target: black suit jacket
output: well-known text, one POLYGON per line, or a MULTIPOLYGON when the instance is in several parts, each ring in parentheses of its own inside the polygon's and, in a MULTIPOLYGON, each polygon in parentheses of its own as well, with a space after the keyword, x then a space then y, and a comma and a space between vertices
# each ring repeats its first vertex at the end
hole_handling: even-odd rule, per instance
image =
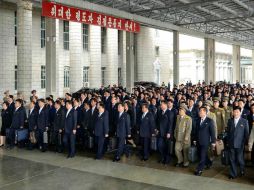
POLYGON ((247 142, 247 141, 249 137, 249 127, 248 122, 246 119, 240 118, 235 128, 234 119, 232 118, 228 120, 227 129, 228 137, 227 135, 228 144, 230 148, 242 148, 243 150, 245 142, 247 142))
POLYGON ((163 114, 163 112, 161 109, 158 114, 158 120, 157 124, 158 122, 157 128, 159 131, 160 136, 165 138, 168 133, 172 135, 172 131, 173 121, 171 117, 170 119, 170 115, 169 110, 165 110, 167 111, 163 114))
POLYGON ((37 126, 39 130, 41 130, 45 131, 49 124, 48 121, 49 112, 48 111, 48 107, 47 109, 45 105, 44 108, 40 111, 42 112, 38 113, 37 126))
MULTIPOLYGON (((77 111, 74 109, 72 109, 68 114, 68 115, 65 119, 65 125, 64 129, 66 134, 72 134, 74 129, 75 130, 76 130, 77 124, 77 111)), ((67 112, 66 113, 67 115, 67 112)))
POLYGON ((23 109, 21 106, 20 108, 17 108, 19 109, 13 112, 12 121, 11 127, 15 129, 19 129, 20 127, 24 127, 24 121, 25 121, 23 109))
POLYGON ((215 131, 215 125, 213 120, 207 117, 206 118, 202 123, 200 126, 201 118, 198 119, 196 125, 196 136, 195 140, 197 141, 198 145, 203 146, 208 146, 211 144, 209 143, 214 143, 216 142, 215 131))
POLYGON ((148 112, 143 119, 141 117, 140 128, 140 136, 143 137, 150 138, 155 132, 155 122, 153 114, 150 112, 148 112))
POLYGON ((108 112, 106 110, 100 115, 98 115, 96 119, 94 133, 95 131, 95 136, 102 137, 106 135, 107 133, 108 135, 109 129, 109 119, 108 112))
POLYGON ((29 131, 34 131, 36 129, 37 125, 38 111, 38 110, 34 108, 31 114, 30 110, 29 109, 28 117, 29 131))
POLYGON ((131 135, 130 118, 128 113, 124 112, 123 112, 120 118, 118 116, 117 127, 117 137, 122 138, 124 138, 128 136, 129 135, 131 135))
POLYGON ((64 129, 65 121, 65 117, 66 113, 64 109, 63 108, 59 108, 58 112, 57 110, 54 117, 53 128, 54 131, 59 131, 60 129, 62 130, 64 129))

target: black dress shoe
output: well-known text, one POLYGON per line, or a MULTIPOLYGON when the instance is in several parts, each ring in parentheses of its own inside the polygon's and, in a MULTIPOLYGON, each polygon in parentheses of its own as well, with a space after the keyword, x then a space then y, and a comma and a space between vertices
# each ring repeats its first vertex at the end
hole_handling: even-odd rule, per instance
POLYGON ((202 171, 195 171, 194 175, 195 174, 197 176, 201 176, 202 175, 202 171))
POLYGON ((245 172, 243 171, 240 172, 240 177, 241 177, 245 176, 245 172))
POLYGON ((115 158, 114 157, 113 162, 119 162, 120 160, 120 158, 115 158))
POLYGON ((147 161, 149 159, 147 158, 144 158, 140 160, 144 161, 147 161))
POLYGON ((178 163, 174 165, 176 166, 174 167, 183 167, 183 163, 178 163))
POLYGON ((230 175, 228 178, 231 180, 235 179, 236 177, 230 175))
POLYGON ((160 159, 159 161, 158 159, 158 163, 164 163, 164 159, 160 159))

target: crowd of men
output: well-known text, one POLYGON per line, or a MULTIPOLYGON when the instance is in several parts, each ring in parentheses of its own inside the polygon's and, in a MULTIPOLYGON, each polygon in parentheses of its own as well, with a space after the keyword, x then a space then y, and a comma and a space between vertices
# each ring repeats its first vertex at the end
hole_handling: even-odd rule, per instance
POLYGON ((229 179, 245 175, 244 151, 252 151, 252 163, 254 164, 253 148, 254 132, 252 128, 254 124, 254 89, 249 85, 221 83, 217 84, 200 84, 193 85, 189 83, 175 87, 171 88, 166 86, 144 89, 140 87, 134 88, 132 93, 128 93, 124 88, 116 86, 103 87, 98 90, 89 90, 83 91, 79 94, 65 94, 65 98, 56 98, 50 96, 45 99, 38 99, 34 89, 30 98, 28 115, 23 105, 23 100, 18 98, 15 101, 12 95, 6 94, 3 105, 1 135, 0 146, 15 147, 15 137, 16 131, 25 128, 29 128, 29 149, 39 148, 43 152, 47 151, 49 141, 44 139, 49 135, 56 152, 63 152, 65 147, 68 152, 68 158, 74 157, 76 153, 76 146, 77 142, 84 147, 89 140, 94 142, 96 153, 95 159, 103 158, 111 139, 116 137, 117 145, 113 161, 119 161, 122 155, 130 156, 130 150, 126 143, 141 144, 140 159, 145 161, 149 159, 152 143, 157 147, 160 154, 159 163, 168 164, 172 161, 172 153, 177 157, 176 167, 188 167, 190 162, 188 157, 190 146, 196 146, 198 151, 199 163, 196 168, 195 175, 200 176, 205 168, 209 169, 212 165, 215 155, 214 151, 217 141, 224 141, 225 145, 229 152, 230 168, 229 179), (237 171, 238 164, 241 169, 237 171))

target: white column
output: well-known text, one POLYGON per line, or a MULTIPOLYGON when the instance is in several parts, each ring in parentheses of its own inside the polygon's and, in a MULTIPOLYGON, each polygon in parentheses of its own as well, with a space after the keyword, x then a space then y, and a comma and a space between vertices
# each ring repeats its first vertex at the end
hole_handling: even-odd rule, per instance
POLYGON ((205 38, 205 81, 206 83, 210 83, 210 81, 215 82, 216 78, 219 79, 219 77, 216 77, 215 72, 217 69, 216 70, 215 53, 215 39, 205 38))
POLYGON ((57 68, 57 48, 56 41, 57 24, 56 19, 46 18, 45 23, 46 21, 46 96, 50 95, 51 93, 53 96, 57 96, 56 91, 57 86, 56 84, 57 78, 57 74, 56 74, 58 69, 57 68))
POLYGON ((107 39, 106 44, 107 42, 106 49, 107 60, 106 73, 106 79, 105 81, 106 85, 111 85, 118 84, 118 31, 115 29, 108 28, 107 31, 107 39))
POLYGON ((240 66, 240 46, 238 45, 233 45, 233 53, 232 57, 233 67, 233 81, 234 83, 238 81, 239 83, 240 81, 240 71, 241 73, 240 66))
POLYGON ((134 65, 135 61, 134 52, 134 34, 129 32, 126 32, 126 88, 128 92, 132 92, 131 91, 134 86, 134 65))
POLYGON ((90 34, 89 40, 90 48, 90 62, 89 75, 90 87, 93 88, 99 88, 101 85, 101 27, 99 26, 90 25, 90 34))
POLYGON ((83 78, 82 55, 81 57, 82 51, 82 30, 81 23, 73 22, 68 23, 70 24, 70 31, 70 75, 70 90, 72 93, 77 91, 78 90, 82 87, 83 87, 83 78))
POLYGON ((180 70, 179 67, 179 32, 177 31, 173 31, 173 84, 179 85, 180 70))
POLYGON ((32 89, 32 2, 29 0, 18 0, 17 7, 17 52, 18 74, 18 83, 17 88, 18 92, 22 93, 26 101, 27 100, 29 99, 30 92, 32 89))
POLYGON ((121 45, 122 45, 121 49, 122 63, 121 72, 122 70, 122 86, 125 87, 126 87, 126 31, 122 31, 121 41, 122 41, 121 45))
POLYGON ((254 83, 254 50, 252 50, 252 73, 251 71, 252 75, 252 83, 254 83))

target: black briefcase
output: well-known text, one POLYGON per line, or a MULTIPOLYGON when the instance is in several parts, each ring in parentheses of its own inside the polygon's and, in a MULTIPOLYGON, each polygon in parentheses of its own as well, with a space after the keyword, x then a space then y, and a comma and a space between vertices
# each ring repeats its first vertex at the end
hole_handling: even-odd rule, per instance
POLYGON ((157 137, 156 136, 152 136, 151 138, 151 142, 150 146, 151 150, 156 151, 157 151, 158 148, 157 143, 157 137))
POLYGON ((62 144, 62 134, 60 132, 58 135, 58 145, 61 146, 62 144))
POLYGON ((92 149, 94 146, 94 138, 92 136, 88 136, 87 143, 86 147, 89 149, 92 149))
POLYGON ((169 155, 174 155, 175 153, 175 144, 173 140, 167 140, 168 151, 169 155))
POLYGON ((222 149, 221 156, 221 161, 222 165, 226 165, 225 166, 229 165, 229 150, 225 149, 223 151, 222 149))
POLYGON ((110 137, 109 140, 108 147, 108 151, 111 151, 116 149, 117 145, 117 138, 115 137, 110 137))

